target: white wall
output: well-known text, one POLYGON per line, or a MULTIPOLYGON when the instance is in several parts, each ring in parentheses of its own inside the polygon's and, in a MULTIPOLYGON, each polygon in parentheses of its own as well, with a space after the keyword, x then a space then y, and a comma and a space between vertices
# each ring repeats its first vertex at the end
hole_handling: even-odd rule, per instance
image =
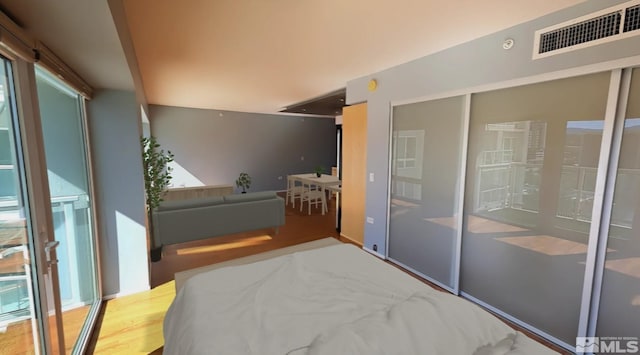
MULTIPOLYGON (((633 37, 537 60, 532 60, 534 32, 539 29, 587 14, 623 2, 619 0, 606 1, 590 0, 572 7, 473 41, 462 44, 432 55, 376 73, 347 82, 347 105, 368 101, 367 171, 375 174, 375 181, 367 183, 366 216, 374 217, 376 224, 365 224, 365 246, 372 249, 375 243, 380 254, 385 254, 386 225, 388 206, 388 171, 390 106, 392 102, 429 96, 463 89, 558 71, 640 55, 640 36, 633 37), (511 50, 502 50, 502 43, 507 38, 514 38, 515 44, 511 50), (374 92, 367 91, 367 82, 374 77, 378 83, 378 89, 374 92)), ((637 61, 640 65, 640 59, 632 59, 637 61)))
POLYGON ((98 231, 102 279, 103 295, 124 295, 149 289, 149 277, 145 213, 144 188, 140 139, 141 134, 140 121, 140 107, 137 103, 135 93, 127 91, 103 90, 97 92, 87 106, 96 190, 96 196, 98 219, 98 231))

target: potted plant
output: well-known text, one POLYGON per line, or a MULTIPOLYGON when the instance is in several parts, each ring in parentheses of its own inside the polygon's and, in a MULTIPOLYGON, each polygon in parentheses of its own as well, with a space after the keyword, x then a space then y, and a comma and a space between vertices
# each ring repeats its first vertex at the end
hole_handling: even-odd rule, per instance
POLYGON ((242 188, 242 193, 246 193, 246 190, 250 188, 251 182, 251 178, 248 173, 242 172, 236 181, 236 185, 238 188, 242 188))
POLYGON ((315 169, 316 176, 319 178, 321 177, 324 172, 324 168, 321 166, 317 166, 315 169))
POLYGON ((151 136, 149 137, 141 137, 143 168, 145 186, 147 214, 149 225, 149 229, 151 244, 150 257, 153 262, 160 261, 162 253, 162 245, 156 247, 153 230, 153 212, 160 204, 163 200, 167 188, 172 178, 171 174, 172 168, 167 164, 173 161, 174 156, 170 151, 164 152, 164 150, 160 149, 160 145, 155 137, 151 136))

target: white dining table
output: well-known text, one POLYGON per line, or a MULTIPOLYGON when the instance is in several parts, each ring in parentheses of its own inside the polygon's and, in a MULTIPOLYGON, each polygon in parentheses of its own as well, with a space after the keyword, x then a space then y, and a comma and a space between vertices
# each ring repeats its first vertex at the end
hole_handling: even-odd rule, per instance
MULTIPOLYGON (((311 184, 319 186, 323 194, 323 198, 325 198, 327 188, 331 186, 341 185, 341 181, 338 177, 333 175, 323 174, 319 177, 314 173, 304 173, 302 174, 296 174, 292 175, 292 177, 304 183, 311 184)), ((325 215, 325 209, 328 211, 326 200, 323 204, 322 214, 325 215)))

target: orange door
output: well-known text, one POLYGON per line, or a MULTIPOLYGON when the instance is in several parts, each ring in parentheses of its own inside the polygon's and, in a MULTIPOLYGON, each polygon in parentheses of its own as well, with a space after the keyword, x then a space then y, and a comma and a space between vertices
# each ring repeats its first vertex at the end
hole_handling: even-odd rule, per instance
POLYGON ((341 235, 363 245, 365 216, 366 176, 367 119, 367 103, 343 107, 343 119, 342 132, 343 136, 342 155, 342 206, 341 235))

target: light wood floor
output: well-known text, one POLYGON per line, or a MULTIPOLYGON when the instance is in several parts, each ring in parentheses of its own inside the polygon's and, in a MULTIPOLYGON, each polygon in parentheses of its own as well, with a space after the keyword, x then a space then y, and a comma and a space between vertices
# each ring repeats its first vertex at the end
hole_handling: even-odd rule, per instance
POLYGON ((107 301, 103 305, 103 309, 97 323, 87 353, 104 354, 161 354, 164 342, 162 332, 162 323, 166 312, 175 295, 174 273, 241 257, 328 237, 339 237, 335 227, 335 207, 333 199, 329 205, 329 212, 322 217, 319 209, 313 210, 311 215, 307 214, 306 207, 303 213, 289 205, 286 209, 286 224, 280 228, 276 235, 273 229, 213 238, 205 240, 166 247, 161 261, 151 264, 151 278, 152 290, 107 301))
POLYGON ((162 332, 162 323, 166 312, 175 295, 174 281, 170 281, 149 291, 122 297, 105 302, 99 323, 94 330, 94 336, 98 336, 97 341, 92 341, 86 354, 148 354, 157 351, 161 355, 161 349, 164 344, 162 332))
MULTIPOLYGON (((32 354, 35 352, 33 338, 31 319, 10 324, 3 333, 0 333, 0 354, 10 354, 14 355, 21 354, 32 354)), ((81 330, 89 310, 90 306, 82 306, 63 312, 62 315, 66 352, 70 353, 81 330)), ((50 327, 55 327, 55 320, 52 316, 50 319, 50 327)), ((58 341, 51 345, 55 348, 58 346, 58 341)))

